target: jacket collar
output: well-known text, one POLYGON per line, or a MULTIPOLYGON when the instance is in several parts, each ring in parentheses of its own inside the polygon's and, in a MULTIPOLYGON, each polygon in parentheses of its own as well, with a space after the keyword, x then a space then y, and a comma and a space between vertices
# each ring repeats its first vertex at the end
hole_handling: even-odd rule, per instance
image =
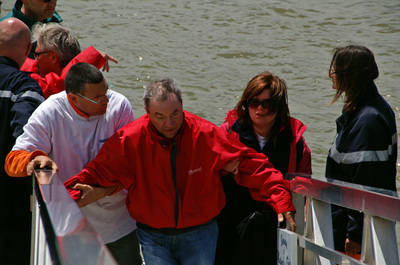
MULTIPOLYGON (((237 133, 242 137, 246 139, 251 141, 256 140, 256 138, 253 132, 250 128, 245 128, 238 122, 238 118, 236 113, 235 110, 232 110, 228 111, 227 116, 225 119, 229 124, 229 126, 233 131, 237 133)), ((292 117, 289 117, 289 120, 293 137, 294 137, 296 143, 298 142, 306 130, 308 128, 301 121, 296 119, 292 117)), ((282 126, 281 131, 284 129, 282 126)))
POLYGON ((238 134, 243 138, 247 140, 253 141, 257 141, 256 137, 252 129, 250 128, 246 128, 238 121, 240 120, 236 120, 233 124, 232 126, 232 130, 238 134))
POLYGON ((362 108, 370 100, 375 100, 379 94, 376 86, 374 82, 372 81, 370 85, 366 88, 367 92, 367 96, 365 98, 354 111, 346 111, 342 108, 342 115, 336 119, 337 129, 339 132, 339 127, 344 128, 349 121, 354 115, 358 115, 358 114, 362 108))
POLYGON ((18 64, 12 59, 8 57, 4 56, 0 56, 0 63, 8 65, 12 67, 14 67, 18 69, 20 69, 18 64))

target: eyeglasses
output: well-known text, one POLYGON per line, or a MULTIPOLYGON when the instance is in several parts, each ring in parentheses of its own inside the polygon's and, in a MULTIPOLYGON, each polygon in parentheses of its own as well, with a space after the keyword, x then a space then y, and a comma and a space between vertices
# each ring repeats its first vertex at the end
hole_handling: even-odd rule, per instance
POLYGON ((331 68, 329 73, 331 74, 329 75, 333 75, 337 73, 333 67, 331 68))
POLYGON ((264 109, 269 109, 271 106, 271 99, 265 99, 261 101, 260 100, 256 98, 253 98, 248 101, 248 106, 251 108, 257 108, 261 105, 264 109))
POLYGON ((109 99, 109 92, 107 91, 105 95, 101 96, 101 99, 97 101, 95 101, 86 97, 79 93, 75 93, 79 96, 95 104, 98 104, 99 103, 106 98, 107 99, 109 99))
POLYGON ((47 51, 35 52, 34 53, 34 58, 36 59, 42 54, 47 53, 52 51, 48 50, 47 51))

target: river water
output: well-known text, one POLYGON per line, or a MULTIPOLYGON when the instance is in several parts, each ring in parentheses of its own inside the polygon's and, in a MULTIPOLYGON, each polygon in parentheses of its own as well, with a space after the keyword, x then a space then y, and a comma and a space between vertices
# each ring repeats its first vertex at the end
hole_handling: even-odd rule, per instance
MULTIPOLYGON (((78 38, 83 48, 92 45, 118 59, 119 64, 113 64, 110 72, 105 74, 108 81, 129 99, 137 117, 144 114, 142 99, 143 87, 153 80, 168 77, 174 78, 183 91, 185 109, 209 120, 218 125, 223 122, 226 112, 234 107, 250 78, 263 71, 269 70, 286 80, 289 88, 289 105, 292 116, 299 119, 309 127, 304 136, 312 152, 314 178, 323 178, 326 156, 335 135, 335 120, 341 113, 342 101, 329 106, 334 94, 328 73, 333 47, 351 44, 367 45, 374 53, 380 70, 380 76, 376 83, 379 90, 395 111, 400 132, 400 4, 399 0, 364 1, 341 0, 337 1, 295 0, 274 1, 248 0, 176 1, 156 0, 71 0, 58 2, 57 10, 64 20, 63 24, 71 29, 78 38)), ((2 16, 11 10, 14 0, 3 0, 2 16)), ((398 164, 398 180, 400 177, 400 168, 398 164)))

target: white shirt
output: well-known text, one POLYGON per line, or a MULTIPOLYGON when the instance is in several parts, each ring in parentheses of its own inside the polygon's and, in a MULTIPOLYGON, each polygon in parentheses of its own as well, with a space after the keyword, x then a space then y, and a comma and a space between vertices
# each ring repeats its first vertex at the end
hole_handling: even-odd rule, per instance
POLYGON ((255 132, 259 145, 261 150, 263 150, 263 148, 265 145, 267 141, 267 138, 256 133, 255 132))
MULTIPOLYGON (((12 150, 25 150, 31 152, 39 149, 45 152, 59 167, 58 174, 63 182, 80 172, 88 162, 94 159, 105 141, 115 133, 120 128, 134 120, 133 111, 129 101, 121 94, 110 90, 109 102, 105 114, 86 118, 78 115, 69 102, 65 91, 51 96, 36 109, 24 127, 24 132, 17 140, 12 150)), ((125 205, 126 195, 126 189, 114 195, 106 197, 81 209, 88 220, 101 236, 105 243, 113 242, 130 233, 136 228, 136 221, 131 218, 125 205)))

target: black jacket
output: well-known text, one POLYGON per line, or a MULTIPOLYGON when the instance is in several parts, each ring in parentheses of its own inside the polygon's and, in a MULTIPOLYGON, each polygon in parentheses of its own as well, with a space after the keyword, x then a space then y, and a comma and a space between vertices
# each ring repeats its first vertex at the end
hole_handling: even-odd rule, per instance
MULTIPOLYGON (((368 96, 356 110, 349 112, 345 112, 336 120, 337 128, 337 135, 327 157, 326 170, 326 177, 329 178, 363 185, 396 191, 397 135, 395 117, 394 113, 389 105, 378 92, 373 81, 368 88, 368 96)), ((361 213, 332 205, 335 248, 342 251, 344 250, 344 244, 346 237, 361 244, 363 224, 363 216, 361 213)))
POLYGON ((37 82, 25 73, 20 71, 17 63, 9 58, 0 56, 0 146, 0 159, 1 163, 0 172, 0 210, 1 214, 0 221, 16 218, 30 211, 30 202, 29 197, 32 190, 32 187, 30 178, 12 178, 7 175, 4 169, 5 158, 12 148, 17 137, 22 134, 24 126, 33 112, 44 100, 43 94, 41 89, 37 82))

